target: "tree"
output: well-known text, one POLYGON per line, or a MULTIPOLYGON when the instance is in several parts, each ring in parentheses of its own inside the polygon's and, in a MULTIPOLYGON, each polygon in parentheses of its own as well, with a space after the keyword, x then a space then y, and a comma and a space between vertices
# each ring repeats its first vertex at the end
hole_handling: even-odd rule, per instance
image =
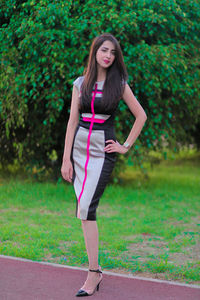
MULTIPOLYGON (((0 157, 1 162, 12 162, 17 157, 21 163, 29 163, 50 166, 52 150, 56 151, 57 159, 56 165, 60 168, 64 144, 65 131, 70 108, 72 81, 82 74, 87 61, 90 44, 94 37, 103 32, 111 32, 120 42, 129 75, 129 83, 136 97, 146 111, 148 118, 144 128, 132 151, 128 152, 129 160, 141 162, 141 155, 152 149, 161 149, 163 136, 171 144, 176 145, 194 142, 193 136, 187 134, 196 130, 200 114, 199 95, 199 45, 200 4, 198 0, 192 1, 174 0, 136 1, 126 0, 122 1, 116 0, 110 1, 94 0, 56 1, 47 0, 9 1, 3 0, 0 5, 0 20, 1 24, 0 39, 0 56, 1 60, 0 75, 0 120, 1 124, 0 135, 1 150, 0 157)), ((119 142, 123 142, 128 134, 134 120, 122 100, 116 119, 116 124, 119 142)))

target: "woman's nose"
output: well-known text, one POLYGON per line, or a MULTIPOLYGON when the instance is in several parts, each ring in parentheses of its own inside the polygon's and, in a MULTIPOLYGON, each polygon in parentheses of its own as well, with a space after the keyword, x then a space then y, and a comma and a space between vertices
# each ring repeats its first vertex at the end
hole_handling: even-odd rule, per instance
POLYGON ((107 58, 110 58, 111 57, 111 53, 109 51, 107 54, 107 58))

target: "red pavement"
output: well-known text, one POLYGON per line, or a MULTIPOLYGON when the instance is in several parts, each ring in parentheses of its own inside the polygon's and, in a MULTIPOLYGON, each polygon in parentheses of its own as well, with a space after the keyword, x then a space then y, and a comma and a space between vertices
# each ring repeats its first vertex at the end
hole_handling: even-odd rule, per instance
MULTIPOLYGON (((45 264, 37 262, 27 261, 29 260, 24 261, 3 256, 0 256, 0 300, 63 300, 80 299, 74 296, 78 289, 82 286, 87 274, 85 270, 79 270, 59 265, 45 264)), ((190 285, 192 286, 178 284, 164 281, 143 279, 134 277, 117 276, 104 273, 102 282, 99 291, 94 294, 91 299, 114 300, 196 300, 200 300, 200 286, 190 285)))

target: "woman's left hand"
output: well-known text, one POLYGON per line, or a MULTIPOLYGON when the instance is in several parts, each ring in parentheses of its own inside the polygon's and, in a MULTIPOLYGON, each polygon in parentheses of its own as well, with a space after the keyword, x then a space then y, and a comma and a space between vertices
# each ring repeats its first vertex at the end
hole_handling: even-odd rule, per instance
POLYGON ((104 148, 104 151, 108 153, 117 152, 123 154, 124 154, 129 150, 126 147, 118 143, 120 142, 116 141, 116 142, 113 140, 107 140, 106 143, 110 143, 104 148))

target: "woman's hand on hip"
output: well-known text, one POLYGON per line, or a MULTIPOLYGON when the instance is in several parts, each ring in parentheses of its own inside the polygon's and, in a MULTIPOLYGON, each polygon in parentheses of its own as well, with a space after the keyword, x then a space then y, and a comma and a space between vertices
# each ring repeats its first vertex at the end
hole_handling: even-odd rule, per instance
POLYGON ((62 166, 61 168, 61 172, 62 176, 66 181, 71 182, 72 182, 73 172, 73 168, 72 164, 70 160, 63 160, 62 166))
POLYGON ((117 152, 123 154, 125 154, 128 150, 125 146, 121 145, 117 140, 116 142, 113 140, 107 140, 106 143, 110 143, 104 148, 104 151, 108 153, 117 152))

